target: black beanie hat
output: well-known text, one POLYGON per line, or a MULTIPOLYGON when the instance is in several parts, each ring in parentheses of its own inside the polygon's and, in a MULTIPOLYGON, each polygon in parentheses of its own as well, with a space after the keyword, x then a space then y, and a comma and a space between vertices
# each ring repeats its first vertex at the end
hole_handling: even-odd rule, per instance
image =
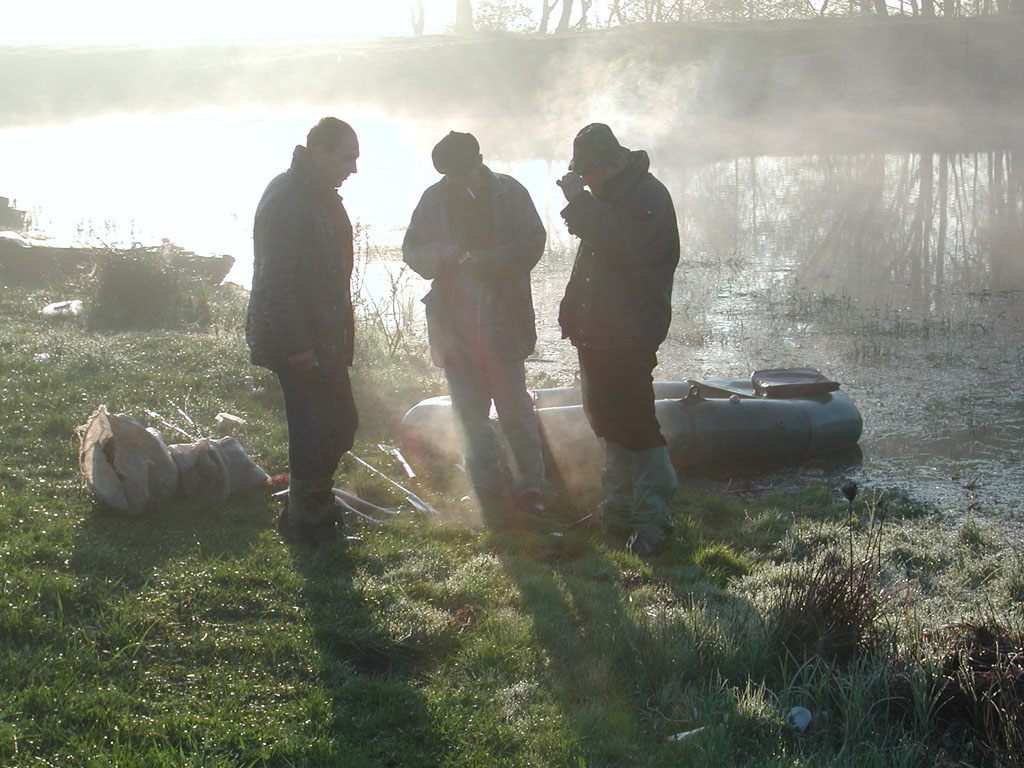
POLYGON ((446 175, 450 173, 458 174, 467 172, 477 165, 480 155, 479 141, 471 134, 452 131, 433 147, 432 158, 434 166, 439 173, 446 175))
POLYGON ((573 142, 573 156, 568 169, 581 173, 586 173, 603 166, 615 165, 624 160, 629 155, 629 151, 620 145, 609 126, 601 123, 592 123, 580 130, 573 142))

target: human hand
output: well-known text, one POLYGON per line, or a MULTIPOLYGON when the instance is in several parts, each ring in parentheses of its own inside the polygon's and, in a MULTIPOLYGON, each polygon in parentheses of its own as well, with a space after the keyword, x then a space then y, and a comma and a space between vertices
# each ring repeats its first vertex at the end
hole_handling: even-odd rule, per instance
POLYGON ((569 171, 559 180, 556 183, 562 190, 566 200, 571 202, 575 197, 583 191, 584 187, 580 174, 574 171, 569 171))
POLYGON ((470 264, 476 260, 476 256, 472 253, 468 251, 463 251, 450 247, 446 252, 442 258, 443 263, 447 264, 454 267, 470 264))
POLYGON ((319 367, 318 361, 312 348, 305 351, 288 356, 287 361, 290 367, 301 373, 307 373, 319 367))
POLYGON ((450 266, 457 266, 463 260, 464 252, 457 249, 450 245, 441 256, 441 263, 450 266))

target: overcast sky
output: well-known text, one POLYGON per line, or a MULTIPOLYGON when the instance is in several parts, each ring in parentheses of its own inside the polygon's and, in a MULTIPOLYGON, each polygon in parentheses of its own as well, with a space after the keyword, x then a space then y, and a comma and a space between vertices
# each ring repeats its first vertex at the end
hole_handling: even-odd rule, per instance
MULTIPOLYGON (((134 0, 12 0, 3 4, 0 44, 151 44, 193 42, 242 42, 303 41, 329 39, 409 35, 411 28, 408 0, 273 0, 173 0, 169 2, 134 0)), ((455 0, 425 0, 426 34, 438 34, 453 21, 455 0)), ((526 0, 527 6, 539 8, 539 1, 526 0)), ((539 9, 533 13, 539 19, 539 9)))

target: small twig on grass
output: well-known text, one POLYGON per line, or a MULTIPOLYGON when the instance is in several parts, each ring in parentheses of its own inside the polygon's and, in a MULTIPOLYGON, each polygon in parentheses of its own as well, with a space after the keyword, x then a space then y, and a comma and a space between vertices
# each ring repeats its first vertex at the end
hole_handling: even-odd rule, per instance
POLYGON ((408 477, 411 479, 416 477, 416 473, 412 468, 401 452, 397 447, 384 445, 384 444, 378 442, 377 447, 384 452, 390 454, 396 458, 401 464, 408 477))
POLYGON ((350 505, 359 505, 376 513, 390 515, 396 515, 400 513, 396 509, 380 507, 342 489, 334 488, 333 491, 335 495, 350 505))
POLYGON ((426 514, 437 515, 441 514, 436 509, 413 493, 350 451, 347 455, 404 493, 407 499, 417 510, 426 514))
POLYGON ((161 415, 154 411, 149 409, 145 409, 145 413, 149 416, 159 421, 163 426, 176 431, 183 435, 191 441, 195 443, 198 439, 182 429, 166 420, 161 415))

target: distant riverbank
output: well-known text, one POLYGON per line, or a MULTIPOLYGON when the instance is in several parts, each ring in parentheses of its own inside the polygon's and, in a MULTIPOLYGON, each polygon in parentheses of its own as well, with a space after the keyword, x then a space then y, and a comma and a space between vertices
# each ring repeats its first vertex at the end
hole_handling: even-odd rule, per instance
POLYGON ((663 24, 609 29, 569 35, 490 34, 389 39, 284 46, 98 47, 0 47, 0 127, 45 125, 110 114, 150 114, 212 108, 222 110, 324 104, 359 106, 407 117, 486 118, 505 122, 497 139, 511 159, 522 145, 529 145, 529 157, 557 157, 573 127, 593 111, 645 113, 651 124, 652 145, 685 137, 695 155, 706 157, 792 152, 796 136, 803 151, 812 137, 818 151, 851 151, 872 141, 872 149, 976 150, 990 148, 1008 137, 1024 103, 1024 92, 1013 85, 1024 79, 1024 18, 1002 17, 937 20, 838 20, 706 25, 663 24))

